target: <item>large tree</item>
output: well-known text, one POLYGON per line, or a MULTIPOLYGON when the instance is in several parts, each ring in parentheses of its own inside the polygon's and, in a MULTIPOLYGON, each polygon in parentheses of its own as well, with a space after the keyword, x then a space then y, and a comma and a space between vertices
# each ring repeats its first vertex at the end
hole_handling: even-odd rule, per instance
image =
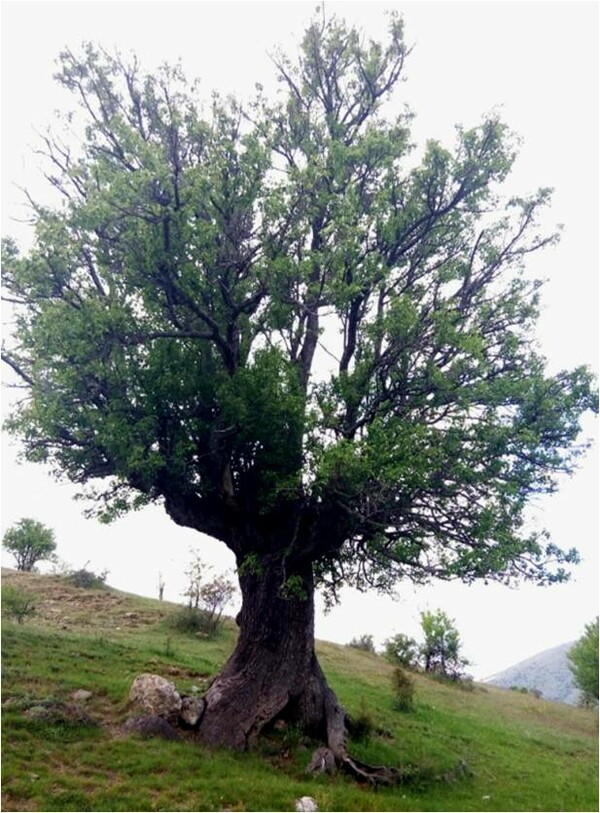
POLYGON ((387 44, 368 42, 338 19, 315 19, 305 33, 297 59, 274 58, 281 94, 271 101, 261 92, 247 105, 215 95, 205 110, 176 68, 144 76, 138 66, 89 46, 81 56, 63 52, 58 80, 76 96, 86 121, 82 150, 76 155, 58 138, 48 138, 49 180, 64 197, 62 208, 35 205, 36 246, 23 258, 10 240, 4 245, 5 290, 18 312, 14 341, 3 356, 27 390, 9 422, 30 461, 46 461, 71 481, 87 485, 105 519, 147 502, 160 502, 174 522, 223 541, 235 554, 243 599, 236 650, 208 691, 199 735, 204 742, 246 749, 275 717, 294 719, 325 739, 339 761, 347 766, 344 715, 315 658, 313 628, 315 585, 333 598, 342 583, 387 590, 399 579, 532 579, 543 583, 565 578, 563 563, 577 559, 527 530, 523 512, 531 495, 552 491, 557 473, 570 471, 578 452, 579 417, 594 404, 589 373, 582 368, 548 377, 532 342, 539 288, 523 271, 526 256, 556 239, 538 232, 537 215, 550 198, 548 190, 503 202, 497 195, 514 159, 513 138, 495 116, 472 129, 459 129, 454 151, 430 141, 419 158, 410 143, 408 112, 385 118, 386 102, 400 81, 407 52, 400 18, 392 15, 387 44))

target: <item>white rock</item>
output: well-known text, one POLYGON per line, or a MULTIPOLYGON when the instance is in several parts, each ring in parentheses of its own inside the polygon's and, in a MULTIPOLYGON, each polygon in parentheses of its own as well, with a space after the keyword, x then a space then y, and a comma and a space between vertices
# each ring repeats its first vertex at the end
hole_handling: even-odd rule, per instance
POLYGON ((295 800, 295 811, 318 811, 319 809, 317 804, 314 798, 308 796, 304 796, 295 800))

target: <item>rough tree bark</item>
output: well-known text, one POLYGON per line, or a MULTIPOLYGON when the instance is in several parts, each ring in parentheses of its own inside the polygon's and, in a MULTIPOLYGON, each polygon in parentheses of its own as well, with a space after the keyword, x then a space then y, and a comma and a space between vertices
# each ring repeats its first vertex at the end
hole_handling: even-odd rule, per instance
POLYGON ((352 758, 347 752, 347 716, 327 682, 316 657, 314 637, 314 582, 310 562, 302 568, 295 567, 294 574, 301 577, 303 595, 282 595, 282 586, 285 581, 282 560, 257 574, 240 575, 243 603, 238 619, 240 630, 236 648, 205 696, 206 707, 199 730, 199 739, 203 744, 245 750, 255 745, 262 730, 276 719, 299 723, 307 733, 326 744, 338 767, 359 779, 373 784, 394 782, 398 777, 397 772, 390 768, 368 766, 352 758))
POLYGON ((303 595, 282 596, 283 572, 280 561, 257 574, 240 575, 243 604, 237 620, 240 628, 237 645, 231 657, 211 686, 205 698, 207 705, 200 732, 201 739, 208 744, 243 749, 253 746, 264 727, 277 717, 300 722, 317 736, 325 735, 324 712, 325 680, 318 665, 314 649, 314 589, 310 565, 301 574, 303 595))

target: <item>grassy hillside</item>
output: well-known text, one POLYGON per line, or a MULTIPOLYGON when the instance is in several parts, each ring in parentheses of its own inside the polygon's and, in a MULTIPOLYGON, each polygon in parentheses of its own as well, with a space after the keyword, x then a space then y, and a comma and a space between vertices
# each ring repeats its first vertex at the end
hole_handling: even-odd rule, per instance
POLYGON ((22 624, 3 618, 3 810, 90 811, 278 811, 293 810, 296 797, 313 795, 322 811, 372 811, 597 810, 597 714, 491 687, 475 686, 472 692, 417 676, 416 710, 407 714, 393 710, 390 666, 378 656, 327 643, 318 644, 322 665, 340 699, 354 715, 367 714, 383 732, 351 745, 354 754, 368 761, 403 766, 407 781, 394 788, 370 790, 343 776, 311 778, 304 772, 314 746, 292 729, 274 734, 254 753, 209 752, 192 743, 137 739, 124 736, 119 728, 128 714, 128 693, 133 678, 141 672, 155 672, 171 679, 182 692, 204 684, 225 660, 234 642, 233 625, 217 641, 208 642, 170 630, 167 621, 176 606, 107 589, 74 588, 63 578, 4 571, 2 582, 36 594, 37 614, 22 624), (71 694, 81 688, 93 693, 81 708, 96 722, 36 719, 29 710, 51 698, 69 703, 71 694), (459 760, 468 770, 456 772, 459 760))

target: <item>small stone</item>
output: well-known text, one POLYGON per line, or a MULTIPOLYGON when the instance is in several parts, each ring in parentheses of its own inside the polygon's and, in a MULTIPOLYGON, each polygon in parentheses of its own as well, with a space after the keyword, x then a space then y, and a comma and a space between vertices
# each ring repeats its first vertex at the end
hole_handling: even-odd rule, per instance
POLYGON ((93 696, 92 692, 84 689, 80 689, 75 691, 71 695, 71 699, 76 702, 84 702, 88 700, 93 696))
POLYGON ((311 811, 311 812, 319 810, 318 806, 314 798, 308 796, 304 796, 295 800, 295 810, 298 811, 311 811))
POLYGON ((51 715, 46 707, 37 705, 31 707, 24 711, 24 716, 37 721, 46 721, 51 715))
POLYGON ((206 703, 202 699, 189 696, 184 696, 182 699, 182 705, 179 714, 180 719, 189 726, 196 726, 200 719, 204 711, 206 703))
POLYGON ((30 707, 24 712, 24 716, 32 720, 53 725, 73 724, 94 727, 98 725, 98 723, 78 707, 65 704, 60 701, 44 701, 30 707))

